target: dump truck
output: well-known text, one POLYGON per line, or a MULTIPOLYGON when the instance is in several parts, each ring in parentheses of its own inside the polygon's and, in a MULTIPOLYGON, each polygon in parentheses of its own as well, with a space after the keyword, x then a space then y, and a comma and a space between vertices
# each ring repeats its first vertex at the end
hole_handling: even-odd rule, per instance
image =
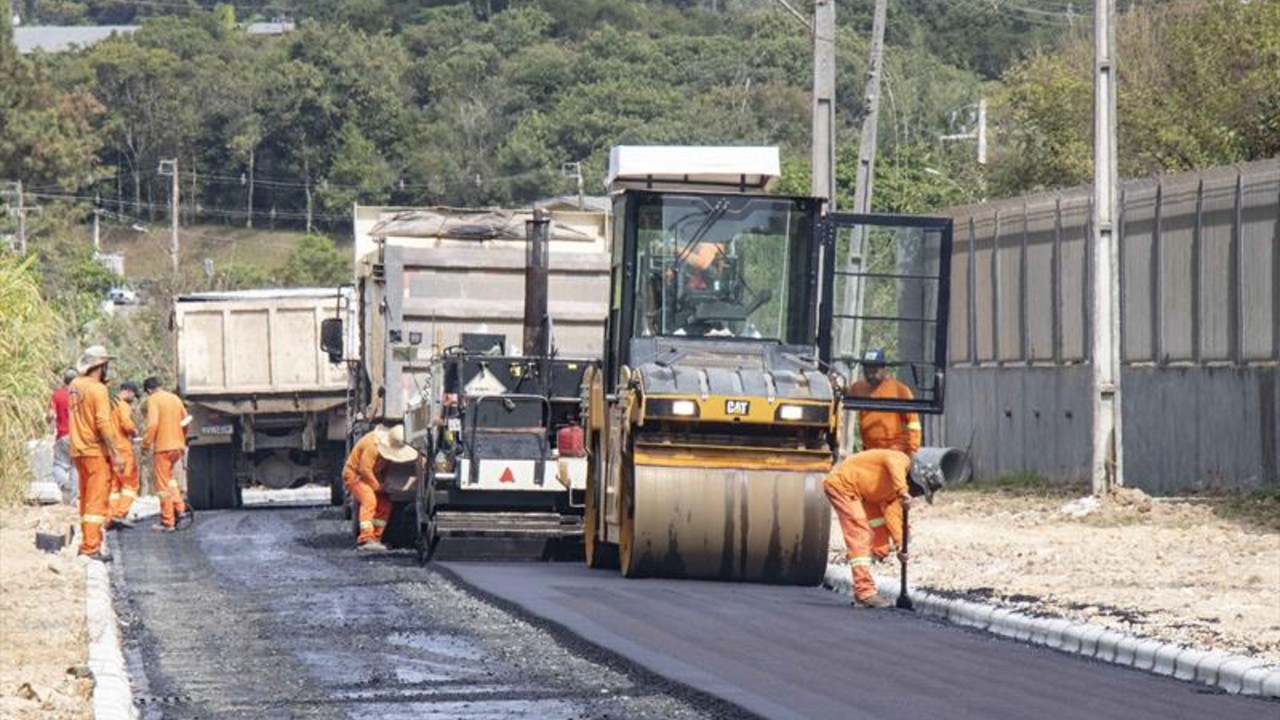
POLYGON ((334 315, 340 296, 338 287, 195 293, 179 296, 174 304, 173 325, 178 363, 178 393, 189 405, 188 495, 195 509, 238 508, 243 488, 251 486, 281 489, 316 483, 329 486, 331 502, 342 502, 341 470, 347 433, 347 374, 344 368, 331 364, 319 348, 322 322, 334 315))
POLYGON ((588 461, 584 538, 586 562, 593 567, 617 567, 625 577, 649 576, 810 585, 820 582, 827 560, 830 514, 821 483, 840 456, 844 410, 942 412, 952 223, 947 218, 829 213, 819 199, 768 194, 781 168, 777 148, 619 147, 611 151, 609 173, 614 229, 604 360, 585 374, 581 402, 588 461), (916 393, 911 400, 883 400, 850 395, 860 344, 868 338, 893 354, 899 375, 916 393))
POLYGON ((340 340, 350 333, 332 318, 326 351, 347 353, 351 382, 352 439, 376 425, 404 424, 407 440, 422 454, 422 463, 390 468, 386 487, 394 509, 384 539, 390 546, 413 547, 425 563, 440 542, 505 551, 518 544, 524 553, 553 541, 580 538, 586 470, 578 424, 579 390, 584 373, 601 358, 608 277, 607 216, 600 212, 550 211, 535 218, 533 211, 430 209, 389 209, 366 229, 371 239, 357 265, 354 317, 358 342, 340 340), (541 228, 540 235, 530 238, 529 223, 541 228))

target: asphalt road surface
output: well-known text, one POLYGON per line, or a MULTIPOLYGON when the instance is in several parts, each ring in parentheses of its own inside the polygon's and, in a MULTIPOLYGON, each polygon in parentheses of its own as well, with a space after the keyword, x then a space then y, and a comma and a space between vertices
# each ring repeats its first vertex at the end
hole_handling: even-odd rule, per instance
POLYGON ((629 581, 573 563, 441 563, 421 569, 407 552, 363 556, 355 551, 339 509, 262 509, 201 513, 193 530, 170 535, 139 529, 112 534, 118 555, 112 571, 136 700, 144 719, 229 718, 538 718, 634 718, 638 720, 724 718, 984 718, 1126 718, 1280 718, 1280 704, 1219 694, 1208 689, 992 638, 895 611, 853 611, 839 595, 818 589, 650 580, 629 581))
POLYGON ((471 596, 434 571, 418 567, 410 552, 358 555, 338 508, 256 509, 200 513, 193 529, 169 535, 140 528, 112 534, 117 557, 111 572, 135 699, 144 719, 296 718, 423 719, 573 718, 708 719, 741 717, 742 710, 665 680, 564 633, 551 633, 471 596))
POLYGON ((589 570, 579 565, 443 563, 465 583, 503 602, 556 623, 660 674, 688 684, 768 718, 1007 720, 1089 719, 1254 718, 1280 719, 1280 703, 1222 694, 1207 688, 1008 641, 900 611, 852 609, 847 599, 825 589, 660 580, 624 580, 614 572, 589 570))

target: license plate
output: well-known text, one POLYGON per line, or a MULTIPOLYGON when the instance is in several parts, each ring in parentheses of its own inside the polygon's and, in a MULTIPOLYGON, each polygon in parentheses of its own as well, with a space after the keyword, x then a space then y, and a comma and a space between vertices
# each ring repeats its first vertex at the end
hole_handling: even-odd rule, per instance
POLYGON ((207 425, 201 427, 201 433, 208 435, 230 435, 234 432, 232 424, 225 424, 223 425, 207 425))

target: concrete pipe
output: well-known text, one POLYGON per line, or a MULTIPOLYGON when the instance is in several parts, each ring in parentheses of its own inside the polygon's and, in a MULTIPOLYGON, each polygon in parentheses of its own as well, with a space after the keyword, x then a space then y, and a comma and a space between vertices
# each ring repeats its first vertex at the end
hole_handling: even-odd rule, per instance
POLYGON ((940 468, 945 479, 945 484, 949 486, 967 483, 972 479, 973 470, 970 458, 966 451, 958 448, 946 447, 921 447, 916 454, 917 459, 921 462, 933 465, 940 468))

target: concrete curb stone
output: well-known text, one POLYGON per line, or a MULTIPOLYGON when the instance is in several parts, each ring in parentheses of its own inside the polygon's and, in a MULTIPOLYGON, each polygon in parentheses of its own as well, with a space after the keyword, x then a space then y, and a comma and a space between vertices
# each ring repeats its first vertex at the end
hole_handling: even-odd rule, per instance
MULTIPOLYGON (((1099 625, 1053 617, 1037 617, 988 604, 939 596, 912 586, 910 591, 914 606, 921 614, 938 617, 956 625, 972 627, 1015 640, 1179 679, 1218 687, 1229 693, 1280 698, 1280 668, 1260 660, 1221 651, 1208 651, 1121 633, 1099 625)), ((852 583, 848 566, 828 564, 823 584, 830 590, 851 595, 852 583)), ((877 582, 879 593, 892 602, 898 597, 898 583, 881 577, 877 582)))
POLYGON ((97 561, 86 560, 86 627, 89 640, 88 665, 94 676, 93 713, 96 720, 135 720, 139 717, 133 703, 131 684, 125 666, 117 617, 113 608, 108 567, 97 561))

